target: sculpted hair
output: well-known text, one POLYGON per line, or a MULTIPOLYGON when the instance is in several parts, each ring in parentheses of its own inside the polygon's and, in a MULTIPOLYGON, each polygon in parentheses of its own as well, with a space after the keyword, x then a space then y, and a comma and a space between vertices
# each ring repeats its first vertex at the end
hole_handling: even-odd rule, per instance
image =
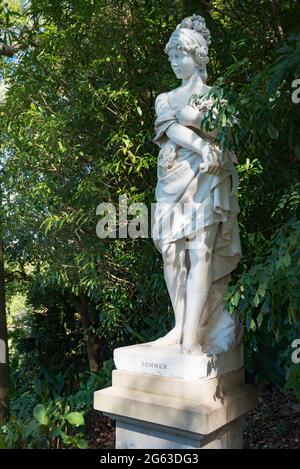
POLYGON ((194 14, 193 16, 185 18, 177 27, 175 31, 171 35, 170 39, 165 48, 165 52, 169 55, 170 50, 175 48, 180 50, 184 50, 193 54, 196 64, 198 65, 199 73, 203 81, 206 82, 207 78, 207 73, 206 66, 209 61, 208 55, 209 47, 211 43, 211 36, 203 17, 194 14))

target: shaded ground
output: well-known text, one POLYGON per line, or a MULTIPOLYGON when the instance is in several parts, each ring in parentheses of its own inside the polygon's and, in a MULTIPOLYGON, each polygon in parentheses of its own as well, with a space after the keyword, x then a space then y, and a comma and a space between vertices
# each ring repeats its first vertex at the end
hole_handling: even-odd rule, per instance
POLYGON ((88 442, 89 448, 96 449, 114 449, 115 445, 115 426, 114 421, 108 418, 103 416, 98 412, 92 411, 88 416, 86 423, 87 433, 86 438, 88 442))
POLYGON ((282 393, 279 388, 267 386, 262 390, 262 403, 253 411, 249 414, 246 421, 246 425, 244 433, 244 448, 251 449, 300 449, 300 404, 296 402, 295 398, 291 395, 282 393))
MULTIPOLYGON (((251 449, 300 449, 300 406, 291 395, 285 394, 275 387, 266 386, 262 392, 262 403, 253 411, 247 417, 244 435, 244 448, 251 449)), ((87 437, 90 448, 99 449, 110 449, 114 448, 115 442, 115 437, 114 422, 98 413, 94 412, 89 415, 87 423, 88 432, 87 437)))

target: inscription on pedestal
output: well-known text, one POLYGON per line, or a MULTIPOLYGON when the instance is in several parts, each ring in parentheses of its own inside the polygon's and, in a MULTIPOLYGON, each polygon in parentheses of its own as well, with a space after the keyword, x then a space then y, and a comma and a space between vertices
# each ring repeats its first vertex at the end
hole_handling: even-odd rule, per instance
POLYGON ((155 347, 149 343, 118 348, 114 350, 114 359, 117 370, 153 375, 174 377, 191 381, 199 381, 203 379, 211 379, 241 368, 243 368, 243 350, 242 346, 226 354, 221 354, 217 356, 209 356, 205 354, 193 355, 182 354, 180 345, 167 346, 163 347, 155 347))
POLYGON ((149 368, 163 369, 167 369, 168 368, 167 364, 161 363, 149 362, 141 361, 142 367, 149 368))

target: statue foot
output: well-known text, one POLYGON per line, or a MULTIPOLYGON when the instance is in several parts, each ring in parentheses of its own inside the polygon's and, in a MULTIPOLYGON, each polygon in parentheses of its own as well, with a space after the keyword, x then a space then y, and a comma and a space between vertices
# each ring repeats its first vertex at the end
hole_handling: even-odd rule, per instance
POLYGON ((199 340, 199 337, 195 335, 191 334, 192 335, 186 335, 184 338, 182 345, 182 353, 185 353, 191 355, 198 355, 204 352, 203 351, 203 350, 199 340))
POLYGON ((179 345, 181 342, 182 333, 182 329, 178 327, 175 327, 168 333, 164 336, 152 342, 151 345, 156 346, 164 346, 179 345))

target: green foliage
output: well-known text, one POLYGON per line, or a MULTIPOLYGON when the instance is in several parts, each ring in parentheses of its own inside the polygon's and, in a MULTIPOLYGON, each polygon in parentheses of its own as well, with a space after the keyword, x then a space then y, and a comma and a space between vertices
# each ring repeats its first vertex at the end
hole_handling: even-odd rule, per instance
POLYGON ((73 387, 77 386, 77 392, 65 394, 65 388, 68 384, 66 380, 66 376, 61 373, 58 377, 50 373, 41 380, 36 376, 33 385, 26 383, 19 382, 18 396, 12 400, 11 419, 7 424, 0 427, 0 448, 57 448, 66 447, 83 449, 87 448, 84 427, 85 423, 84 418, 87 413, 91 411, 94 391, 110 385, 112 365, 112 361, 107 361, 98 374, 84 373, 73 377, 73 387), (54 388, 52 382, 56 382, 54 388))
POLYGON ((7 88, 5 99, 0 104, 1 141, 0 148, 1 223, 6 252, 7 286, 10 299, 19 291, 27 298, 26 315, 12 314, 10 338, 12 354, 12 419, 0 437, 1 445, 7 447, 84 447, 83 427, 72 424, 75 412, 84 417, 91 403, 91 390, 106 384, 109 367, 95 375, 83 374, 79 379, 76 373, 86 371, 85 339, 89 336, 97 337, 103 360, 110 359, 113 347, 157 338, 171 327, 173 317, 163 277, 161 258, 150 239, 98 239, 96 235, 96 206, 104 201, 118 204, 120 195, 126 194, 129 202, 154 203, 157 150, 153 143, 154 102, 157 95, 178 85, 164 53, 164 47, 172 31, 185 15, 196 12, 205 16, 213 37, 208 74, 217 117, 209 112, 203 124, 207 130, 218 129, 218 140, 236 151, 240 184, 238 195, 241 210, 239 218, 244 260, 234 274, 227 300, 230 309, 238 312, 246 330, 247 372, 256 380, 266 379, 286 386, 298 395, 299 374, 290 361, 290 342, 299 335, 299 206, 300 106, 292 102, 292 81, 300 77, 299 2, 273 2, 273 10, 268 0, 214 0, 210 9, 205 2, 160 0, 97 0, 31 0, 25 9, 20 9, 19 2, 10 2, 0 12, 1 44, 20 47, 13 58, 0 56, 1 75, 7 88), (78 298, 87 297, 89 324, 83 332, 78 307, 78 298), (25 384, 21 374, 29 378, 25 384))
MULTIPOLYGON (((292 328, 300 319, 300 293, 297 287, 300 271, 300 223, 292 219, 278 230, 269 243, 266 243, 266 250, 259 250, 253 260, 251 268, 242 273, 236 285, 232 288, 229 306, 231 311, 237 308, 246 325, 247 331, 259 329, 263 323, 267 323, 268 330, 273 333, 277 340, 281 339, 282 335, 286 334, 286 327, 292 328)), ((257 236, 252 239, 254 246, 258 243, 257 236)))
POLYGON ((238 123, 237 116, 237 111, 234 105, 227 100, 223 98, 224 93, 222 88, 216 85, 211 87, 211 88, 206 94, 198 96, 192 96, 190 100, 190 104, 196 106, 200 105, 203 100, 211 100, 213 104, 207 111, 204 116, 201 126, 207 132, 216 132, 214 139, 215 142, 220 144, 226 149, 231 149, 236 142, 237 144, 236 128, 238 123))
POLYGON ((274 233, 270 241, 261 234, 252 237, 253 252, 256 248, 254 259, 248 260, 250 267, 245 266, 237 282, 227 293, 229 311, 237 311, 245 325, 246 333, 246 342, 249 348, 248 357, 248 371, 253 375, 258 373, 260 379, 268 379, 283 385, 284 377, 288 377, 291 359, 290 345, 299 332, 300 320, 300 299, 298 286, 300 271, 300 253, 299 248, 300 226, 298 221, 291 219, 274 233))

